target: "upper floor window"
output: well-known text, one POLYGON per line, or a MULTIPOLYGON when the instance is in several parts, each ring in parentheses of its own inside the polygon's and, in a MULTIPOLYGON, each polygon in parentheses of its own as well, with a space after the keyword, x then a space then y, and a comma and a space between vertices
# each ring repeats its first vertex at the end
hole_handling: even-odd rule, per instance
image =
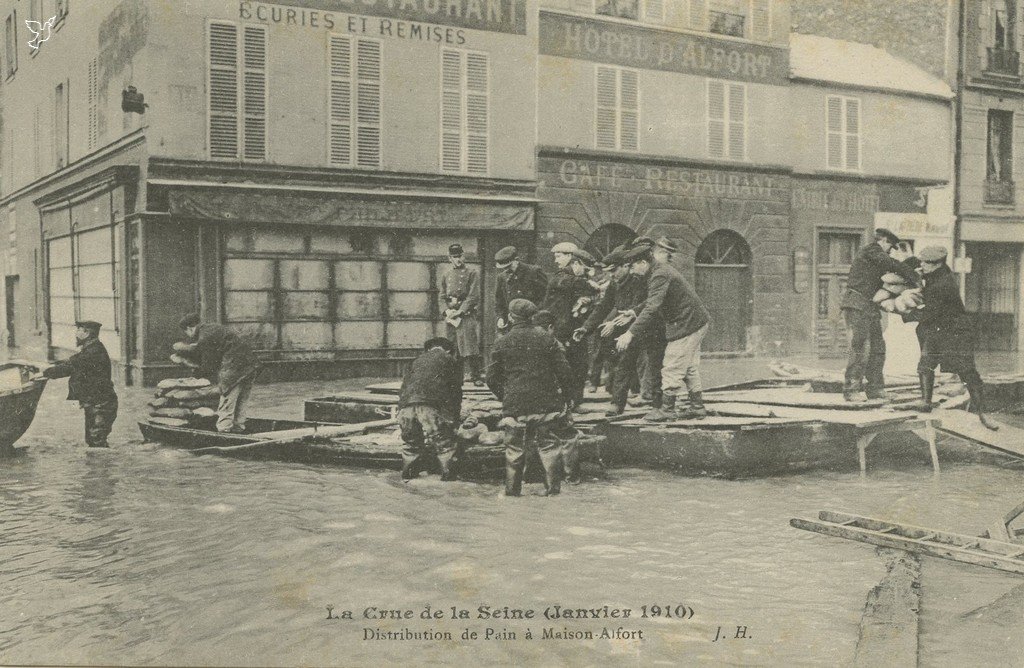
POLYGON ((840 96, 826 96, 826 166, 830 169, 849 171, 859 171, 861 167, 861 128, 860 99, 840 96))
POLYGON ((6 17, 5 24, 5 62, 6 68, 5 73, 6 77, 10 77, 14 75, 17 69, 17 13, 16 10, 6 17))
POLYGON ((596 70, 596 147, 600 149, 634 151, 638 150, 639 123, 639 102, 638 75, 636 71, 614 67, 598 66, 596 70))
POLYGON ((441 107, 441 167, 443 171, 479 174, 487 174, 489 167, 489 54, 456 49, 443 49, 441 67, 442 92, 441 107))
POLYGON ((329 62, 330 76, 328 98, 330 122, 329 133, 329 163, 335 166, 354 166, 366 168, 379 168, 381 160, 381 44, 377 40, 336 35, 329 35, 329 62))
POLYGON ((690 27, 696 30, 706 30, 713 33, 735 37, 764 40, 771 36, 771 0, 690 0, 689 11, 690 27))
POLYGON ((746 84, 709 79, 707 83, 707 108, 706 113, 708 137, 708 157, 735 160, 746 160, 746 84))
POLYGON ((986 203, 1001 204, 1014 204, 1013 169, 1013 112, 994 109, 990 109, 988 113, 986 159, 986 175, 984 197, 986 203))
POLYGON ((61 169, 69 163, 69 146, 68 142, 69 132, 69 107, 68 82, 63 82, 55 86, 54 101, 54 120, 53 143, 55 169, 61 169))
POLYGON ((1019 76, 1019 41, 1015 27, 1018 23, 1016 0, 992 0, 991 11, 986 28, 987 36, 985 42, 987 46, 986 72, 1014 76, 1019 76))
POLYGON ((594 12, 599 15, 609 16, 633 20, 641 20, 659 23, 665 21, 665 0, 594 0, 594 12))
POLYGON ((98 61, 94 57, 89 63, 88 71, 87 92, 88 119, 87 132, 87 147, 90 152, 97 147, 99 136, 98 76, 98 61))
POLYGON ((240 31, 237 25, 225 22, 211 22, 208 26, 208 144, 210 158, 257 160, 265 160, 267 149, 266 125, 267 109, 267 27, 260 25, 244 25, 240 31))

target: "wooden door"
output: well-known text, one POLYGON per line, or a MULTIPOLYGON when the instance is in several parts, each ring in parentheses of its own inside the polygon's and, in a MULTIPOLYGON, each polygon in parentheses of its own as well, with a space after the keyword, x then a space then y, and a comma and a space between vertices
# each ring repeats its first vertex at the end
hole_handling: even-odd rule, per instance
POLYGON ((729 230, 719 230, 706 237, 697 250, 695 261, 695 290, 710 314, 711 322, 702 344, 702 350, 706 352, 742 352, 746 350, 747 330, 751 323, 753 299, 751 269, 751 253, 748 245, 741 235, 729 230))
POLYGON ((816 255, 815 339, 818 356, 824 357, 839 357, 847 355, 848 345, 845 325, 840 307, 842 295, 845 290, 850 267, 861 241, 861 235, 857 233, 841 232, 819 232, 816 255))

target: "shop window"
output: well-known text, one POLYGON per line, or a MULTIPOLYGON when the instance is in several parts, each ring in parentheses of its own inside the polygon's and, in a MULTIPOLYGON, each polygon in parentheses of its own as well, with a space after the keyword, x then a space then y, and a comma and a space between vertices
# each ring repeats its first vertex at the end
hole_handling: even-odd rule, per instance
POLYGON ((1012 171, 1013 157, 1013 113, 1009 111, 990 109, 988 115, 986 157, 986 179, 984 195, 986 203, 999 204, 1013 204, 1014 198, 1013 175, 1012 171))
POLYGON ((18 65, 17 58, 17 14, 16 10, 6 17, 5 22, 5 74, 7 78, 13 77, 17 70, 18 65))
POLYGON ((267 142, 266 131, 267 99, 267 32, 264 25, 244 25, 240 33, 238 25, 225 22, 211 22, 208 26, 208 148, 211 158, 252 160, 261 161, 266 159, 267 142))
POLYGON ((441 139, 440 162, 443 171, 456 173, 487 174, 489 169, 489 89, 490 71, 488 54, 454 49, 443 49, 441 56, 441 139))
POLYGON ((707 83, 707 111, 708 153, 709 157, 733 160, 746 160, 746 85, 738 83, 709 79, 707 83))
POLYGON ((639 102, 638 75, 636 71, 613 67, 596 66, 596 147, 600 149, 631 151, 638 151, 639 123, 639 102))
POLYGON ((826 96, 826 165, 828 169, 848 171, 861 171, 861 120, 860 99, 841 96, 826 96))
POLYGON ((328 144, 330 165, 344 167, 380 168, 381 157, 381 43, 377 40, 336 35, 328 35, 329 63, 330 77, 328 95, 330 122, 328 144))

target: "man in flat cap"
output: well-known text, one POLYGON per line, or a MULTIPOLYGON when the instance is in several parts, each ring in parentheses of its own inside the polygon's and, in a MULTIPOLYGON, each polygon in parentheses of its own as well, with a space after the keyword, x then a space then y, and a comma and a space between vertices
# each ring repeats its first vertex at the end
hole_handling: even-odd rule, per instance
POLYGON ((845 372, 843 394, 845 401, 857 401, 859 392, 864 390, 868 399, 886 399, 883 371, 886 351, 881 324, 881 310, 871 299, 883 285, 882 276, 888 273, 897 273, 913 285, 917 285, 918 277, 912 267, 889 255, 899 244, 899 238, 888 229, 880 228, 874 231, 873 241, 860 249, 853 261, 848 277, 847 286, 840 303, 848 331, 850 346, 848 361, 845 372))
POLYGON ((916 411, 931 412, 936 368, 941 365, 943 372, 956 373, 966 386, 970 396, 969 411, 977 413, 982 424, 989 429, 996 431, 999 427, 985 416, 983 382, 975 364, 974 351, 975 335, 973 323, 962 302, 956 278, 946 262, 947 252, 944 247, 934 246, 922 249, 918 254, 923 280, 922 294, 924 306, 916 310, 918 322, 917 335, 921 348, 921 354, 917 368, 922 396, 921 402, 911 407, 916 411))
POLYGON ((505 495, 520 496, 526 458, 534 451, 538 452, 544 470, 546 495, 559 494, 565 464, 563 460, 563 444, 575 436, 575 430, 567 418, 567 400, 572 390, 570 368, 554 337, 532 324, 532 319, 538 310, 533 303, 524 299, 515 299, 509 304, 510 332, 495 343, 487 376, 487 385, 502 402, 502 427, 505 432, 506 458, 505 495))
POLYGON ((549 281, 542 308, 551 312, 555 319, 555 338, 565 346, 567 359, 573 374, 573 390, 569 397, 576 407, 582 403, 588 368, 588 348, 585 341, 575 342, 571 334, 585 321, 596 291, 589 283, 587 275, 587 263, 593 264, 593 257, 570 242, 560 242, 551 249, 558 270, 549 281))
POLYGON ((507 246, 498 251, 495 256, 496 267, 499 271, 496 282, 495 307, 498 330, 507 328, 509 303, 515 299, 525 299, 539 305, 543 302, 549 278, 539 267, 520 261, 517 249, 513 246, 507 246))
POLYGON ((199 361, 196 375, 217 382, 221 394, 218 407, 216 427, 219 432, 244 433, 246 418, 245 414, 254 380, 260 369, 260 363, 251 346, 233 331, 221 325, 202 322, 198 313, 191 313, 181 318, 179 325, 185 333, 186 341, 174 344, 175 351, 199 361))
POLYGON ((470 378, 474 386, 483 387, 479 312, 480 302, 480 282, 478 270, 466 265, 464 250, 460 244, 452 244, 448 251, 451 267, 442 277, 439 295, 441 310, 444 315, 448 330, 448 337, 455 342, 458 355, 469 368, 470 378))
POLYGON ((79 350, 66 360, 59 362, 41 372, 43 376, 50 379, 69 377, 67 400, 77 400, 84 411, 85 425, 85 441, 89 448, 108 448, 107 440, 118 411, 118 398, 114 390, 111 377, 111 363, 107 350, 99 338, 101 324, 94 321, 80 321, 75 324, 75 335, 79 350))
POLYGON ((422 470, 439 469, 442 481, 454 480, 458 453, 458 443, 455 430, 460 418, 462 398, 462 370, 456 347, 449 339, 438 337, 425 341, 423 352, 412 363, 404 377, 400 392, 397 417, 403 440, 403 457, 402 480, 409 480, 417 477, 422 470))

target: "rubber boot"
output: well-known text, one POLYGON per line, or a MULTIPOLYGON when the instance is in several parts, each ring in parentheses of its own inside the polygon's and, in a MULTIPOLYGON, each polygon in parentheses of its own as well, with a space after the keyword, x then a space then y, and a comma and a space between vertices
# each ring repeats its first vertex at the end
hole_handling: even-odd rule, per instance
POLYGON ((933 408, 932 402, 935 376, 935 371, 921 371, 918 373, 919 379, 919 386, 921 394, 921 401, 911 405, 910 410, 921 412, 931 412, 933 408))
POLYGON ((484 386, 484 382, 482 378, 482 357, 478 355, 469 356, 468 360, 470 369, 470 379, 475 387, 480 387, 484 386))
POLYGON ((519 447, 519 457, 514 461, 510 461, 509 450, 506 449, 505 496, 521 496, 521 491, 525 465, 528 455, 525 442, 526 432, 525 427, 510 428, 509 440, 519 447))
POLYGON ((689 393, 689 407, 678 416, 682 419, 692 419, 699 420, 707 417, 707 411, 702 400, 702 392, 698 391, 689 393))
POLYGON ((858 395, 860 393, 861 389, 859 385, 851 384, 844 384, 843 393, 843 400, 849 402, 857 402, 862 401, 858 395))
POLYGON ((675 395, 665 393, 661 398, 661 405, 650 412, 643 419, 648 422, 664 422, 674 420, 678 418, 675 408, 676 399, 675 395))
POLYGON ((970 383, 967 387, 971 400, 969 408, 970 412, 976 412, 982 425, 990 430, 995 431, 999 429, 998 425, 988 419, 985 414, 983 383, 970 383))

